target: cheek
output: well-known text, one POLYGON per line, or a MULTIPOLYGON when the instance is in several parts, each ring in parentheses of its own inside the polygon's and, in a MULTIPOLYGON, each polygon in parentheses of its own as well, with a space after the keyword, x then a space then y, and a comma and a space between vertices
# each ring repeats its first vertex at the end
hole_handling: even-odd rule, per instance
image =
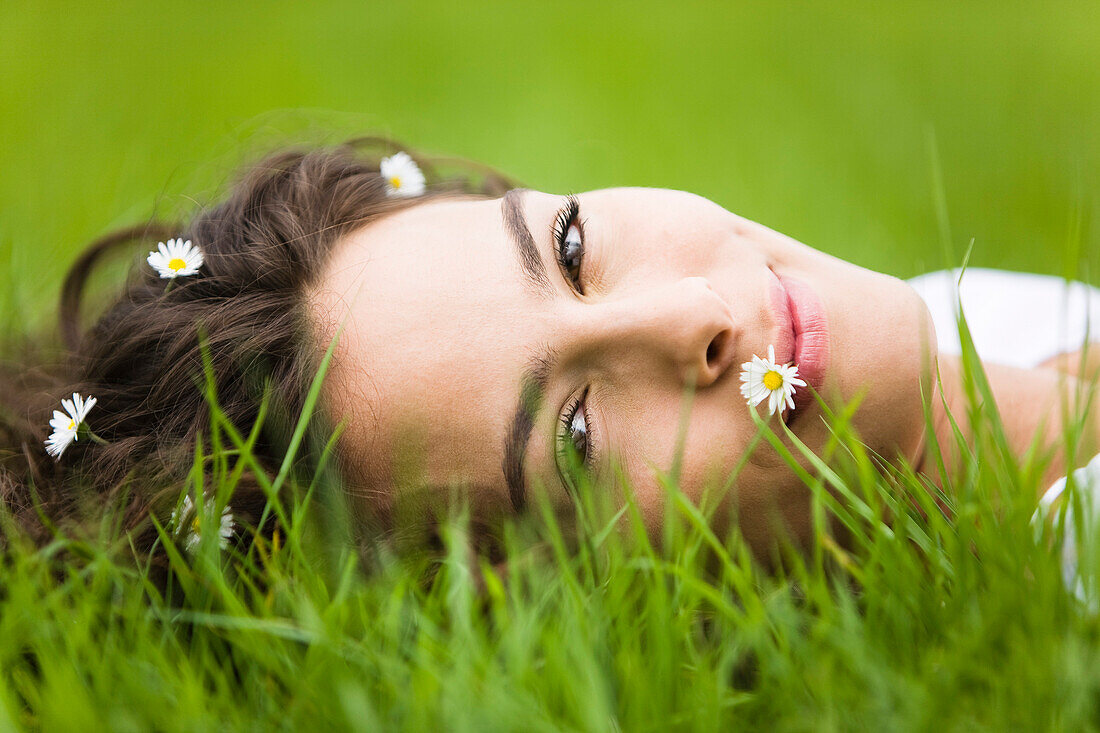
POLYGON ((667 484, 676 469, 679 473, 678 488, 692 501, 698 503, 706 486, 721 485, 731 440, 736 440, 729 415, 709 414, 694 404, 685 431, 682 425, 683 401, 677 390, 663 393, 651 392, 616 413, 631 416, 614 427, 612 440, 616 461, 633 492, 646 525, 651 532, 659 532, 664 520, 667 500, 667 484))
POLYGON ((935 334, 926 307, 907 284, 878 275, 881 280, 871 289, 864 289, 874 307, 870 308, 864 303, 848 303, 848 327, 837 335, 837 353, 845 369, 838 371, 838 395, 843 401, 860 400, 854 422, 856 430, 871 449, 888 458, 900 455, 912 459, 917 450, 924 428, 922 394, 931 395, 931 377, 935 354, 935 334))
MULTIPOLYGON (((681 472, 680 489, 708 518, 710 528, 721 538, 736 524, 746 542, 755 555, 763 561, 769 558, 783 537, 802 547, 809 542, 812 529, 810 491, 786 465, 762 467, 747 462, 735 476, 736 461, 716 462, 713 452, 687 450, 681 472)), ((660 474, 651 467, 633 464, 625 473, 650 536, 656 540, 660 538, 668 509, 667 491, 658 478, 660 474)), ((769 446, 757 450, 778 458, 769 446)))
POLYGON ((723 282, 729 281, 731 273, 738 273, 750 262, 759 263, 761 247, 758 243, 735 236, 729 220, 708 216, 684 216, 655 218, 642 215, 626 221, 637 222, 626 225, 617 223, 615 227, 601 228, 599 222, 592 222, 587 228, 593 265, 592 273, 596 290, 646 285, 691 276, 716 276, 721 272, 723 282))
POLYGON ((775 537, 779 526, 786 535, 802 541, 809 526, 807 491, 776 451, 762 439, 752 445, 756 430, 741 400, 729 404, 697 394, 685 434, 680 431, 681 402, 651 400, 647 409, 639 410, 631 424, 645 426, 624 436, 617 457, 651 536, 658 537, 667 515, 667 484, 660 479, 671 476, 674 465, 679 465, 679 490, 711 519, 711 527, 723 535, 737 517, 751 547, 760 553, 775 537))

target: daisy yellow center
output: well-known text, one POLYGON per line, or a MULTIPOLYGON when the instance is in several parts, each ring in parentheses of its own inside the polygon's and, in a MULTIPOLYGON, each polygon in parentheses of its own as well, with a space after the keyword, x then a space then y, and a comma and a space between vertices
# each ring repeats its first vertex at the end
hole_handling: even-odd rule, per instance
POLYGON ((395 189, 399 189, 401 186, 401 180, 400 176, 393 176, 389 179, 391 186, 395 189))
POLYGON ((72 430, 76 427, 76 423, 75 420, 70 420, 70 422, 67 428, 67 430, 72 430))
POLYGON ((766 388, 771 391, 779 389, 783 383, 783 377, 776 371, 770 370, 763 375, 763 383, 766 388))
POLYGON ((170 260, 168 264, 168 268, 174 271, 178 271, 186 267, 186 262, 181 258, 177 257, 170 260))
POLYGON ((197 533, 201 530, 199 516, 196 514, 192 520, 191 524, 191 528, 193 532, 197 533))

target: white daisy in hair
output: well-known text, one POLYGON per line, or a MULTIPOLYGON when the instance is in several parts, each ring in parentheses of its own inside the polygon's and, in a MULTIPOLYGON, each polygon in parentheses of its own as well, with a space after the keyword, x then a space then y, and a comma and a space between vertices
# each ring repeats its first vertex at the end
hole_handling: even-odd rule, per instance
POLYGON ((406 153, 402 151, 381 160, 380 167, 380 172, 385 182, 387 195, 393 197, 413 197, 425 193, 425 178, 416 162, 406 153))
POLYGON ((47 453, 56 459, 60 459, 61 455, 72 443, 78 439, 78 432, 88 413, 97 401, 95 397, 90 396, 85 399, 78 393, 73 392, 72 399, 62 399, 62 405, 64 412, 56 409, 50 422, 52 432, 45 442, 47 453))
POLYGON ((158 251, 150 251, 147 261, 158 273, 162 279, 170 279, 197 274, 204 261, 201 250, 190 241, 181 239, 171 239, 166 243, 158 243, 158 251))
POLYGON ((765 399, 769 400, 767 410, 768 414, 778 414, 785 408, 794 409, 793 395, 797 386, 806 387, 806 382, 798 377, 797 366, 792 364, 778 365, 775 361, 774 346, 768 345, 768 359, 763 359, 754 354, 751 362, 742 363, 741 390, 749 405, 756 407, 765 399))
MULTIPOLYGON (((204 518, 200 516, 190 495, 185 495, 182 504, 173 511, 170 522, 174 530, 174 536, 179 537, 186 527, 187 534, 184 542, 184 546, 188 553, 193 553, 199 546, 204 518)), ((220 549, 226 549, 236 527, 230 507, 226 505, 222 510, 218 529, 219 545, 220 549)), ((212 521, 213 501, 208 497, 204 497, 204 508, 208 510, 206 519, 212 521)))

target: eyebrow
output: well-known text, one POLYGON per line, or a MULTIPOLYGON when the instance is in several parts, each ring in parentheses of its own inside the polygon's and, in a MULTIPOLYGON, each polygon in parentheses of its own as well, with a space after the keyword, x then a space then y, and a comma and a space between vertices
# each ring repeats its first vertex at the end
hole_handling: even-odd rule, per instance
POLYGON ((502 215, 505 227, 513 244, 526 281, 530 288, 543 297, 552 296, 554 289, 546 273, 546 269, 525 217, 522 199, 526 189, 511 189, 502 198, 502 215))
MULTIPOLYGON (((517 513, 523 510, 527 505, 526 456, 534 425, 556 358, 554 351, 547 346, 530 357, 521 379, 519 396, 508 427, 505 433, 501 464, 511 503, 517 513)), ((541 297, 552 297, 554 289, 548 277, 544 263, 526 220, 523 208, 524 189, 511 189, 503 196, 501 206, 504 225, 512 242, 528 288, 541 297)))
POLYGON ((525 468, 527 449, 532 433, 536 416, 541 405, 557 355, 549 348, 545 348, 530 358, 521 381, 520 394, 508 428, 505 434, 502 463, 502 469, 513 508, 517 513, 525 509, 527 502, 527 485, 525 468))

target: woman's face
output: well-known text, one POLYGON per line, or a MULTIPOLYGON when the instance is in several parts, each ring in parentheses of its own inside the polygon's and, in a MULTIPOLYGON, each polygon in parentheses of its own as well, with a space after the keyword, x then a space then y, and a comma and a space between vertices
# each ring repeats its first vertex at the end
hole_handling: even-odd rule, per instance
MULTIPOLYGON (((538 491, 565 510, 573 502, 560 457, 568 444, 576 447, 601 490, 618 490, 617 471, 627 479, 650 530, 659 528, 666 502, 658 477, 670 469, 680 445, 680 488, 695 500, 727 483, 757 430, 740 390, 740 365, 774 346, 777 362, 798 362, 803 377, 832 405, 860 398, 854 423, 867 446, 884 457, 916 458, 922 442, 921 380, 935 336, 923 302, 905 283, 825 255, 694 195, 678 191, 624 188, 588 192, 572 198, 518 189, 497 200, 448 199, 426 202, 372 223, 339 243, 312 300, 323 344, 342 328, 326 387, 326 405, 346 426, 341 448, 356 491, 375 513, 392 511, 400 502, 401 486, 435 486, 439 496, 419 492, 417 502, 436 503, 458 487, 481 516, 520 511, 538 491), (685 431, 682 415, 693 389, 685 431)), ((716 523, 735 514, 750 545, 762 551, 780 530, 802 541, 810 530, 808 489, 764 441, 748 455, 716 514, 716 523)), ((779 417, 812 449, 821 449, 829 435, 818 404, 803 390, 796 409, 779 417)))

